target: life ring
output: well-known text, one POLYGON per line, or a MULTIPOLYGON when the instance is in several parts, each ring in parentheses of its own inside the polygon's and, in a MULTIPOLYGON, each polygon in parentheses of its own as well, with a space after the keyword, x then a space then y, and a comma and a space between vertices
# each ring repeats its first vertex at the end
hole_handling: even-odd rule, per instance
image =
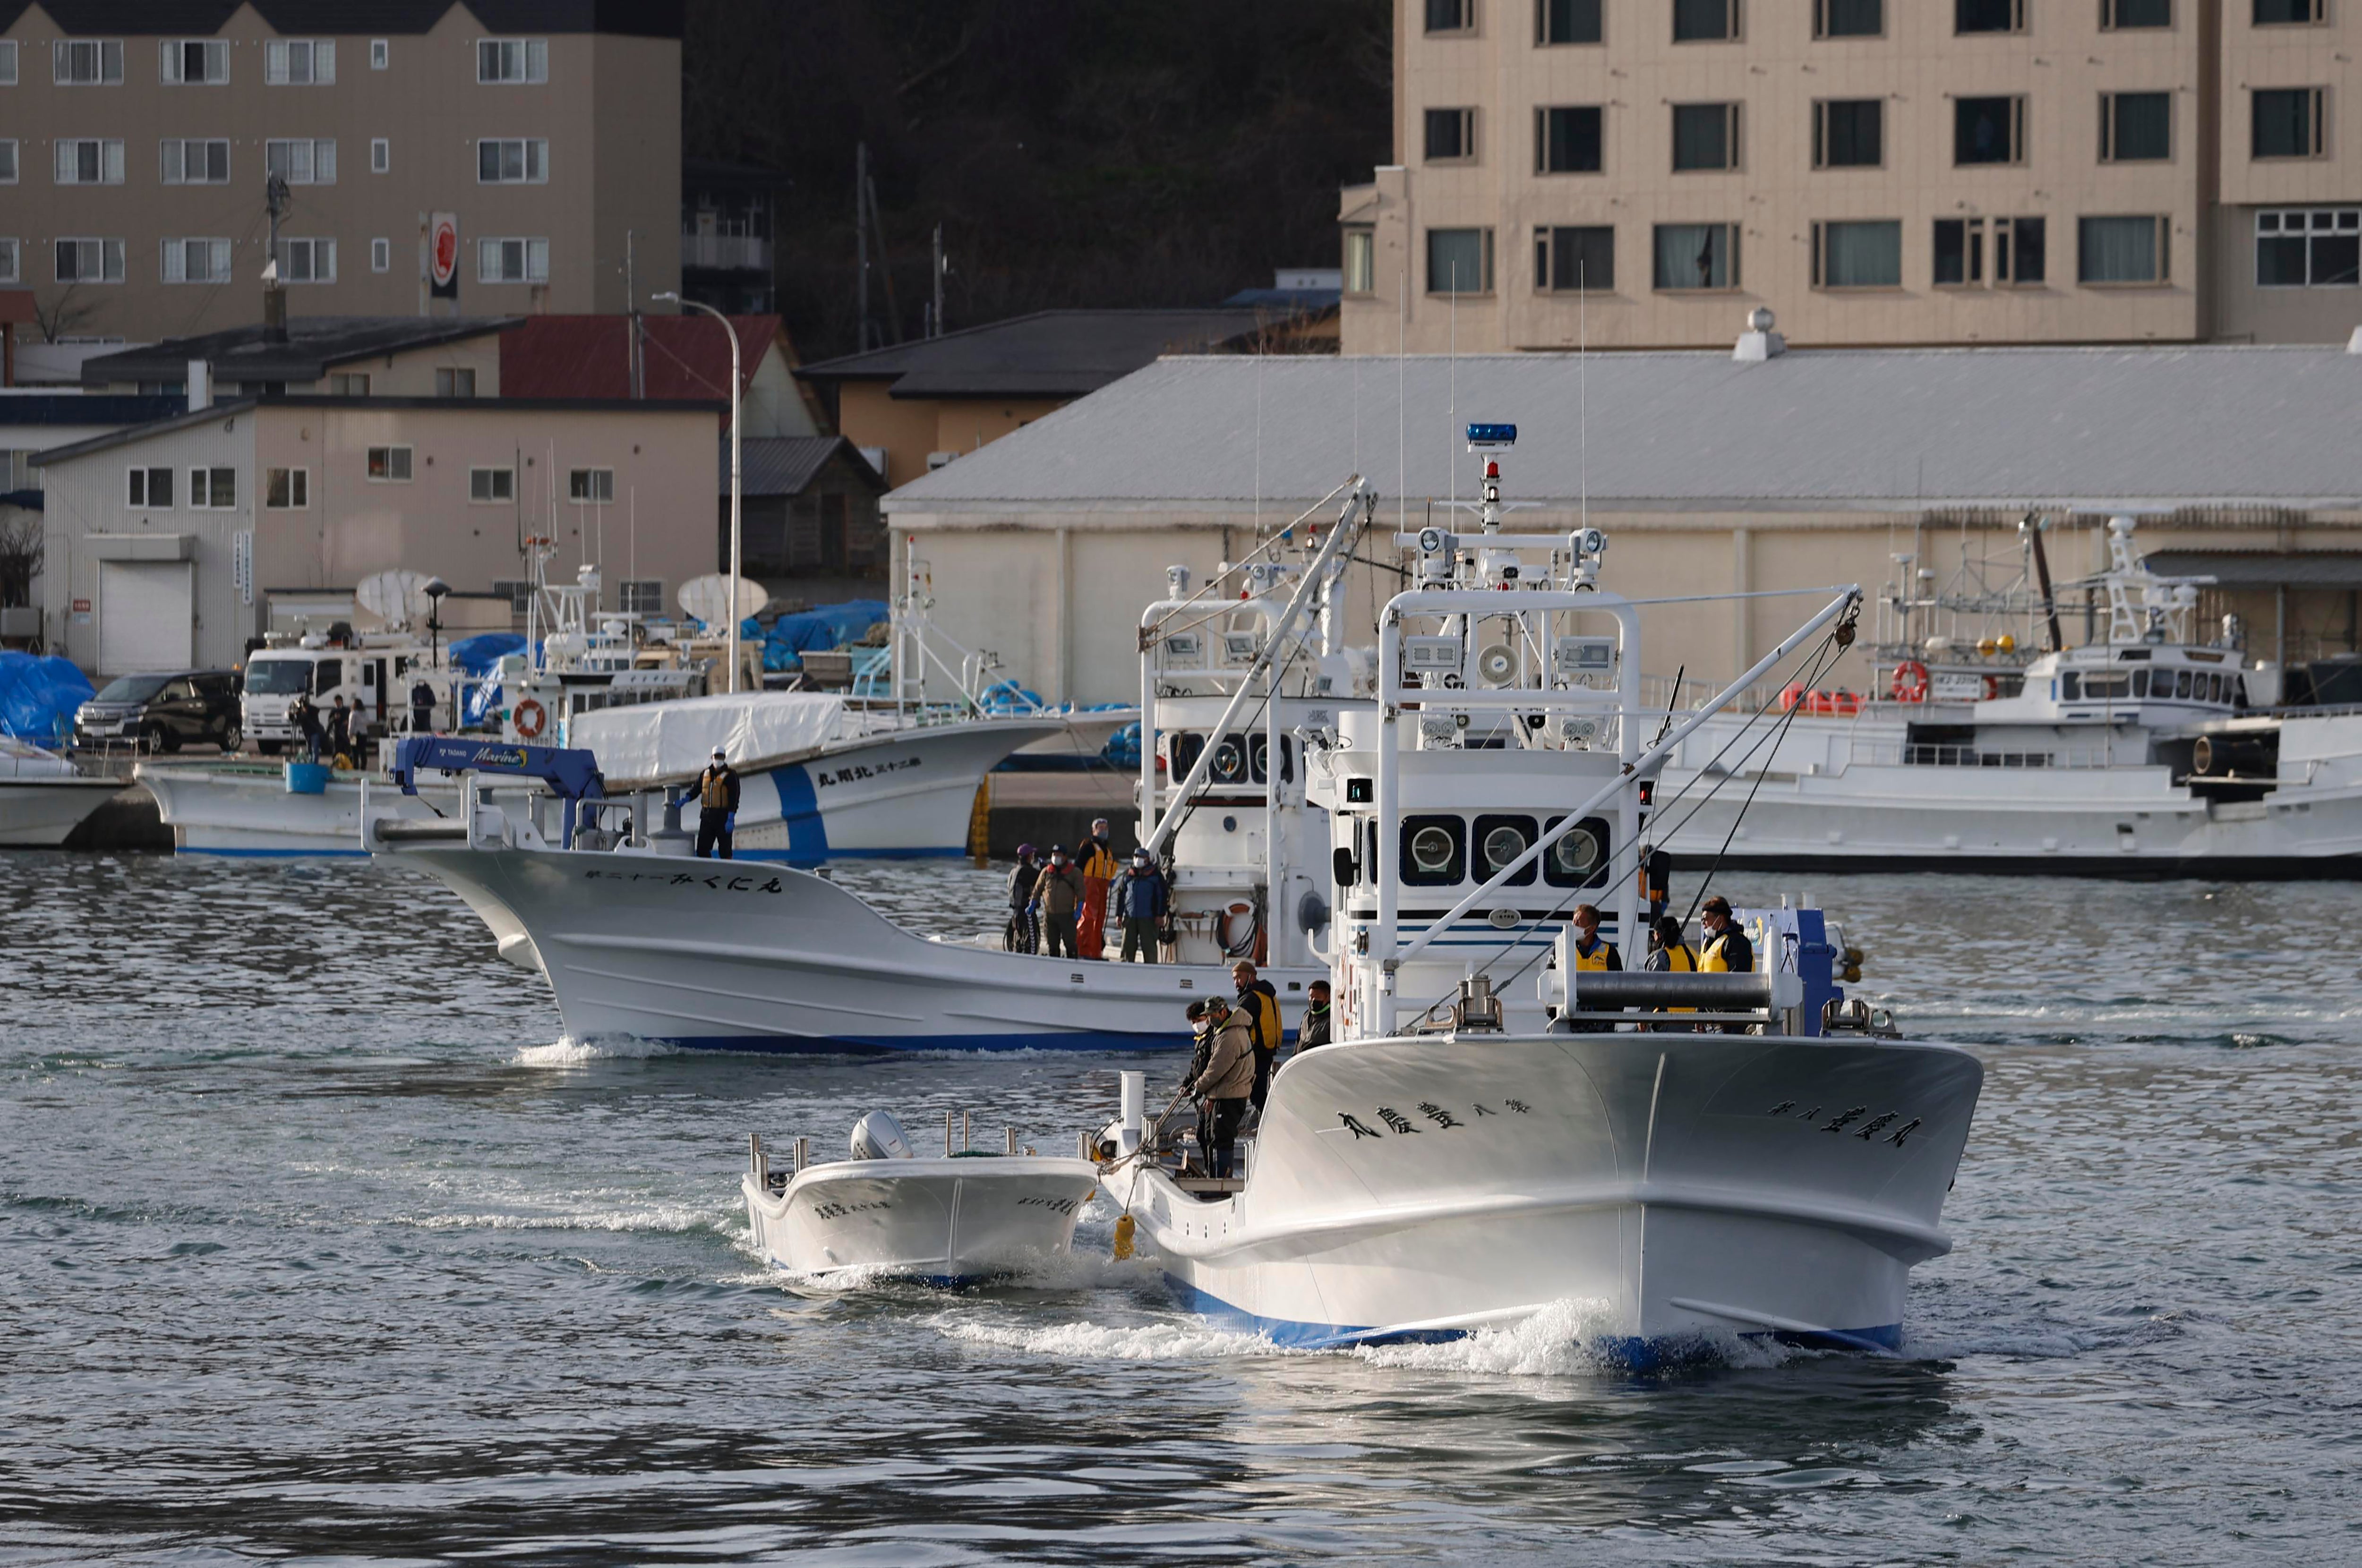
POLYGON ((1988 701, 1996 700, 2000 694, 1999 681, 1996 676, 1990 674, 1982 676, 1982 698, 1988 701))
POLYGON ((527 740, 538 737, 546 728, 546 712, 537 700, 528 697, 519 702, 512 712, 512 722, 518 734, 527 740))
POLYGON ((1929 675, 1925 665, 1915 660, 1907 660, 1896 666, 1892 680, 1890 690, 1894 701, 1910 703, 1918 703, 1926 701, 1929 689, 1929 675))

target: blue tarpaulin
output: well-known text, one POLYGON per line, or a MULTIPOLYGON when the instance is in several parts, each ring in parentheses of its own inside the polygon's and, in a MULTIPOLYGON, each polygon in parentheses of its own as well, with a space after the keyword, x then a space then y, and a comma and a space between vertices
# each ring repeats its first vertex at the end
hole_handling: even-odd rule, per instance
POLYGON ((75 710, 95 694, 91 682, 72 662, 59 657, 38 657, 13 650, 0 651, 0 729, 17 737, 50 746, 61 744, 70 735, 75 710))
POLYGON ((453 641, 448 647, 449 663, 471 676, 480 677, 490 672, 501 657, 524 651, 526 644, 524 635, 513 633, 486 633, 453 641))
POLYGON ((889 620, 890 611, 886 602, 860 600, 781 615, 767 632, 751 620, 741 624, 741 638, 760 638, 764 646, 763 666, 767 671, 797 668, 801 652, 834 649, 862 637, 873 624, 889 620))

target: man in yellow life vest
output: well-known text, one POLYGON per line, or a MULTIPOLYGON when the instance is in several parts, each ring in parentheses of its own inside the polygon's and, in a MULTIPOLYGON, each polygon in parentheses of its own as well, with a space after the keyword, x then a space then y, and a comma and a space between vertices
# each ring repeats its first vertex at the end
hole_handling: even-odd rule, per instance
MULTIPOLYGON (((1756 966, 1750 941, 1735 922, 1728 901, 1718 895, 1707 899, 1701 909, 1700 919, 1703 939, 1700 970, 1706 973, 1751 973, 1756 966)), ((1741 1024, 1724 1024, 1721 1032, 1727 1033, 1744 1033, 1748 1026, 1741 1024)))
POLYGON ((696 857, 732 859, 735 815, 739 806, 741 787, 739 776, 729 767, 724 750, 718 746, 712 751, 711 763, 700 776, 694 789, 701 808, 695 852, 696 857))
MULTIPOLYGON (((1621 971, 1623 967, 1618 948, 1599 935, 1600 913, 1595 904, 1579 903, 1572 913, 1576 940, 1573 943, 1573 966, 1578 971, 1621 971)), ((1573 1021, 1570 1026, 1576 1032, 1593 1032, 1611 1031, 1614 1024, 1605 1021, 1573 1021)), ((1579 980, 1571 988, 1576 992, 1576 1012, 1621 1011, 1584 1003, 1580 998, 1579 980)))
POLYGON ((1112 852, 1109 819, 1099 818, 1092 821, 1090 834, 1082 843, 1076 863, 1084 880, 1084 897, 1077 929, 1077 946, 1080 958, 1103 960, 1106 921, 1110 885, 1120 867, 1112 852))
MULTIPOLYGON (((1644 970, 1661 973, 1695 973, 1700 967, 1697 953, 1687 944, 1681 921, 1674 916, 1663 916, 1655 922, 1656 945, 1644 963, 1644 970)), ((1689 1013, 1697 1010, 1690 1007, 1668 1007, 1658 1010, 1672 1013, 1689 1013)), ((1657 1025, 1659 1029, 1677 1026, 1657 1025)))
POLYGON ((1282 1042, 1283 1025, 1275 991, 1270 983, 1260 979, 1254 964, 1243 959, 1233 965, 1232 974, 1238 999, 1238 1008, 1250 1032, 1254 1052, 1254 1077, 1250 1099, 1258 1113, 1265 1103, 1276 1052, 1282 1042))

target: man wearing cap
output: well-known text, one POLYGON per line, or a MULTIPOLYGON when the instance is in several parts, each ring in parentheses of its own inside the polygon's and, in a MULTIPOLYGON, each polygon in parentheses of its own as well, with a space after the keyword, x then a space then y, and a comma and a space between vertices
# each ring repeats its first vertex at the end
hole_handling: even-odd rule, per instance
POLYGON ((695 850, 696 857, 733 858, 733 838, 741 787, 739 777, 728 764, 724 749, 715 747, 709 765, 701 775, 694 789, 701 807, 695 850))
POLYGON ((1084 896, 1077 933, 1077 946, 1081 958, 1102 960, 1110 885, 1120 867, 1112 850, 1109 819, 1098 818, 1092 821, 1090 835, 1081 843, 1076 864, 1083 878, 1084 896))
POLYGON ((1054 845, 1036 886, 1036 897, 1040 905, 1044 950, 1048 955, 1076 957, 1076 918, 1083 895, 1083 880, 1063 845, 1054 845))
POLYGON ((1114 911, 1124 931, 1120 962, 1133 963, 1136 953, 1148 964, 1158 963, 1159 929, 1169 902, 1169 887, 1147 847, 1136 848, 1131 863, 1116 881, 1112 894, 1114 911))

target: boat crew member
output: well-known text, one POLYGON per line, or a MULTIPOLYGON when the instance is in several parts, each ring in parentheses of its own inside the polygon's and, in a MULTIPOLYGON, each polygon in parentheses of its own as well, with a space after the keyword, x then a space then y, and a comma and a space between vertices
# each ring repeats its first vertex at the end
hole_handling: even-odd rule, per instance
POLYGON ((291 701, 288 711, 289 719, 306 747, 307 759, 315 763, 321 758, 322 731, 319 716, 308 695, 299 692, 291 701))
POLYGON ((347 708, 341 693, 334 697, 326 729, 326 748, 328 756, 339 766, 347 766, 350 760, 352 711, 347 708))
POLYGON ((1083 879, 1077 868, 1072 864, 1064 846, 1053 845, 1047 865, 1042 870, 1034 890, 1040 906, 1043 942, 1048 955, 1076 957, 1076 922, 1083 896, 1083 879))
MULTIPOLYGON (((1599 935, 1600 914, 1595 904, 1578 904, 1572 914, 1576 938, 1573 944, 1573 966, 1577 971, 1620 972, 1623 966, 1617 947, 1599 935)), ((1573 1021, 1570 1027, 1576 1032, 1593 1032, 1612 1031, 1613 1023, 1603 1021, 1573 1021)), ((1585 1003, 1581 999, 1579 981, 1571 988, 1576 994, 1575 1010, 1579 1012, 1622 1011, 1585 1003)))
POLYGON ((1257 1082, 1256 1052, 1253 1032, 1245 1019, 1218 997, 1203 999, 1203 1019, 1210 1027, 1206 1066, 1192 1077, 1187 1090, 1199 1100, 1207 1114, 1205 1124, 1211 1137, 1207 1146, 1209 1174, 1220 1179, 1232 1175, 1238 1131, 1257 1082))
POLYGON ((1275 991, 1269 982, 1260 980, 1255 965, 1242 958, 1233 966, 1232 977, 1237 988, 1238 1002, 1254 1046, 1254 1078, 1251 1099, 1258 1113, 1266 1101, 1272 1069, 1284 1032, 1275 991))
MULTIPOLYGON (((1193 1030, 1191 1060, 1182 1077, 1183 1093, 1202 1074, 1209 1058, 1216 1029, 1208 1013, 1209 998, 1191 1002, 1187 1014, 1193 1030)), ((1210 1149, 1212 1140, 1210 1116, 1207 1104, 1201 1101, 1198 1105, 1197 1136, 1202 1160, 1210 1149)))
POLYGON ((1120 962, 1132 963, 1136 952, 1149 964, 1158 963, 1158 928, 1167 908, 1170 889, 1147 848, 1135 849, 1131 866, 1116 879, 1112 894, 1114 911, 1124 931, 1120 962))
MULTIPOLYGON (((1693 973, 1699 971, 1700 964, 1696 952, 1687 944, 1681 922, 1677 917, 1662 916, 1655 922, 1653 948, 1643 964, 1646 971, 1662 973, 1693 973)), ((1671 1013, 1690 1013, 1697 1010, 1688 1007, 1669 1007, 1657 1010, 1671 1013)), ((1660 1030, 1671 1026, 1659 1025, 1660 1030)))
POLYGON ((735 815, 740 803, 740 777, 729 767, 724 750, 718 745, 712 752, 710 764, 700 776, 695 788, 701 808, 695 848, 696 857, 733 858, 735 815))
POLYGON ((1090 834, 1081 844, 1076 862, 1084 882, 1084 900, 1077 929, 1077 947, 1081 958, 1103 959, 1110 885, 1120 867, 1112 851, 1109 819, 1093 819, 1090 834))
POLYGON ((1653 943, 1669 901, 1669 889, 1672 861, 1671 854, 1663 849, 1644 845, 1640 856, 1640 895, 1647 907, 1646 917, 1653 943))
POLYGON ((425 734, 432 732, 435 698, 432 687, 423 679, 414 680, 409 691, 409 703, 411 711, 411 728, 413 734, 425 734))
POLYGON ((1331 986, 1328 980, 1319 979, 1311 982, 1308 988, 1308 1005, 1297 1035, 1296 1054, 1332 1043, 1331 986))
MULTIPOLYGON (((1701 909, 1700 922, 1703 934, 1699 969, 1706 973, 1751 973, 1756 966, 1750 941, 1734 922, 1728 900, 1718 895, 1707 899, 1701 909)), ((1747 1024, 1724 1024, 1721 1030, 1727 1034, 1746 1032, 1747 1024)))
POLYGON ((1037 951, 1038 944, 1031 912, 1041 868, 1034 846, 1028 843, 1019 844, 1008 885, 1010 913, 1008 950, 1030 954, 1037 951))

